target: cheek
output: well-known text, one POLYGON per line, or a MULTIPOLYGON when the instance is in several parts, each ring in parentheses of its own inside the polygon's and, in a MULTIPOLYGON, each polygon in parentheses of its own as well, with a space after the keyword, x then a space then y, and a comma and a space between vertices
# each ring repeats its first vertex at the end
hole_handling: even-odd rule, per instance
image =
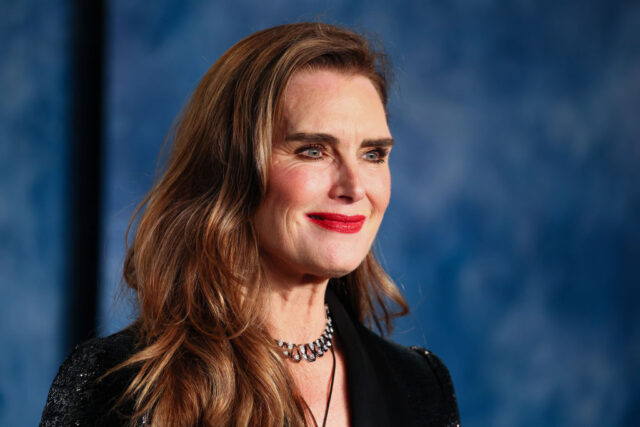
POLYGON ((391 178, 388 170, 383 173, 375 174, 367 179, 373 184, 370 188, 370 198, 374 208, 380 212, 384 213, 389 203, 391 191, 391 178))
POLYGON ((272 207, 281 210, 285 210, 295 208, 309 203, 318 199, 318 195, 322 188, 322 183, 326 181, 320 172, 308 167, 294 167, 284 168, 274 165, 270 177, 269 188, 267 196, 267 201, 272 204, 272 207))

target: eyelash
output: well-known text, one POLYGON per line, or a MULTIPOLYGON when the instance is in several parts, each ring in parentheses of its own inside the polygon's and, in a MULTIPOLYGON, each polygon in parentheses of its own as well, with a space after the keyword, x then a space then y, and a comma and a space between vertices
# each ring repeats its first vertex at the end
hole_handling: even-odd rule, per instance
POLYGON ((377 148, 367 152, 366 154, 372 153, 376 153, 378 157, 377 159, 371 160, 372 161, 376 163, 384 163, 386 160, 388 153, 389 150, 384 148, 377 148))
POLYGON ((295 155, 296 154, 300 157, 309 160, 320 160, 323 158, 321 157, 316 157, 305 155, 303 153, 310 150, 317 150, 324 154, 325 150, 325 149, 322 145, 314 144, 312 145, 306 145, 299 148, 295 151, 295 155))
MULTIPOLYGON (((309 160, 322 160, 324 156, 318 157, 309 156, 302 153, 311 150, 319 150, 323 155, 326 150, 324 146, 317 144, 313 144, 311 145, 307 145, 299 148, 294 152, 300 157, 309 160)), ((365 155, 372 153, 376 153, 377 159, 368 160, 375 163, 384 163, 388 155, 389 150, 385 148, 375 148, 375 149, 368 151, 365 155)))

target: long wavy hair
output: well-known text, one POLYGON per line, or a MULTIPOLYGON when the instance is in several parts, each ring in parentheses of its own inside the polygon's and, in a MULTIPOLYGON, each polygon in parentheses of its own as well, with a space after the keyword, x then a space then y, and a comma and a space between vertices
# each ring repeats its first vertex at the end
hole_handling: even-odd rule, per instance
MULTIPOLYGON (((220 57, 203 77, 175 125, 167 165, 133 217, 128 234, 136 232, 125 258, 124 280, 137 294, 140 314, 134 325, 137 342, 135 354, 109 372, 134 367, 136 374, 119 402, 133 401, 132 425, 146 417, 153 426, 225 425, 256 426, 304 425, 306 408, 276 346, 265 329, 267 287, 262 269, 259 248, 252 220, 268 186, 272 141, 281 116, 284 91, 293 74, 302 70, 327 69, 366 76, 373 82, 386 109, 388 95, 385 57, 363 37, 348 30, 321 23, 298 23, 266 29, 241 40, 220 57)), ((408 313, 406 301, 370 251, 359 267, 346 276, 331 279, 329 284, 350 312, 365 325, 376 326, 381 333, 390 332, 393 318, 408 313)))

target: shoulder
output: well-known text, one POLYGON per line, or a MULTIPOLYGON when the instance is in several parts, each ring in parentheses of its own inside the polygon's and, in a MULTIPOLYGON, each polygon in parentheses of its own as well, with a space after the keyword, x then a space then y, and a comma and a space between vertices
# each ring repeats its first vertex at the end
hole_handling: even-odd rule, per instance
POLYGON ((363 327, 363 333, 366 337, 365 341, 372 351, 376 352, 391 374, 396 388, 403 391, 404 395, 412 402, 413 409, 418 413, 414 415, 420 419, 429 419, 439 426, 454 426, 459 425, 459 415, 454 386, 448 369, 441 359, 434 353, 426 349, 416 346, 405 347, 382 337, 363 327))
POLYGON ((104 425, 108 422, 112 422, 117 414, 111 414, 111 409, 126 387, 130 379, 130 372, 122 371, 101 379, 108 370, 128 358, 133 352, 135 345, 135 334, 133 328, 128 328, 115 334, 102 338, 95 338, 78 345, 74 349, 62 364, 52 384, 42 416, 40 426, 79 425, 104 425))

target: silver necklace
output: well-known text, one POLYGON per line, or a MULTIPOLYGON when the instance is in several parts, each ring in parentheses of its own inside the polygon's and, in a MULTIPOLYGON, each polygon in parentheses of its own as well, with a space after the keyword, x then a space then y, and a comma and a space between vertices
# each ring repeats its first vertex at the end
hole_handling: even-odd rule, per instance
MULTIPOLYGON (((282 349, 282 354, 298 363, 303 359, 309 362, 313 362, 330 350, 332 355, 332 369, 330 379, 330 385, 328 398, 323 419, 322 427, 326 426, 333 390, 336 366, 336 358, 334 350, 332 346, 332 340, 334 331, 328 305, 325 306, 327 321, 325 329, 322 335, 315 341, 305 344, 296 344, 280 340, 276 340, 277 345, 282 349)), ((313 420, 315 426, 318 427, 317 421, 305 400, 303 401, 313 420)))
POLYGON ((321 336, 314 341, 304 344, 297 344, 280 340, 276 340, 277 345, 282 349, 282 354, 296 362, 299 362, 304 359, 308 362, 313 362, 324 355, 331 348, 334 329, 333 328, 328 306, 325 306, 327 321, 325 329, 321 336))

